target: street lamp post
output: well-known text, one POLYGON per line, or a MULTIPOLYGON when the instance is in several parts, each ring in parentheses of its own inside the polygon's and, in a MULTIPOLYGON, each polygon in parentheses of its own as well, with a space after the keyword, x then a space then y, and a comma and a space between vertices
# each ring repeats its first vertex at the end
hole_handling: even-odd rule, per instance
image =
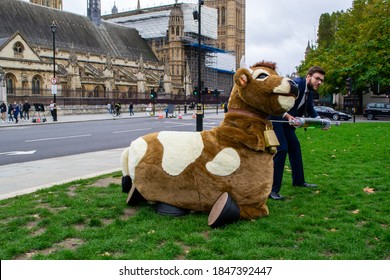
POLYGON ((4 101, 6 104, 7 100, 7 94, 6 89, 4 85, 5 72, 1 66, 0 67, 0 93, 1 99, 0 101, 4 101))
POLYGON ((53 22, 50 28, 53 35, 53 70, 52 89, 52 94, 54 95, 53 100, 54 105, 53 112, 53 121, 57 121, 57 110, 56 97, 57 93, 56 86, 56 78, 55 59, 55 36, 57 28, 57 27, 54 21, 53 22))
POLYGON ((205 1, 199 0, 198 1, 198 92, 197 104, 196 125, 196 131, 202 131, 203 129, 203 115, 202 100, 201 91, 202 93, 201 72, 201 8, 204 2, 205 1))

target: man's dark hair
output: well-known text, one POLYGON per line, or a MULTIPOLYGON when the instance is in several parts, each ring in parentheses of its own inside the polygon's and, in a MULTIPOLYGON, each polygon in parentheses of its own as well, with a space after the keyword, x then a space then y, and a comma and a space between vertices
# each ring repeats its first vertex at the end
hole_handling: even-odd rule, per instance
POLYGON ((309 75, 313 75, 315 73, 319 73, 323 75, 325 75, 325 71, 319 66, 314 66, 310 68, 309 69, 307 72, 306 76, 309 75))

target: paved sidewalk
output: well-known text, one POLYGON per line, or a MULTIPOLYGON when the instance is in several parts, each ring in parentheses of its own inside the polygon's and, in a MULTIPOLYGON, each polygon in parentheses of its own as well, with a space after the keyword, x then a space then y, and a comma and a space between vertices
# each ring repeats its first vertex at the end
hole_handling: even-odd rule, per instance
MULTIPOLYGON (((19 119, 19 123, 5 121, 4 123, 0 123, 0 130, 2 126, 3 127, 15 126, 15 127, 19 126, 32 125, 43 125, 61 123, 74 122, 87 121, 91 121, 106 120, 113 119, 113 116, 108 114, 88 114, 66 115, 58 115, 56 123, 53 121, 50 115, 46 114, 46 122, 32 122, 32 115, 30 116, 30 120, 25 121, 19 119)), ((150 118, 154 117, 149 116, 144 112, 138 112, 133 115, 135 116, 130 116, 129 113, 122 113, 120 117, 116 117, 117 119, 130 118, 137 118, 141 117, 150 118)))
MULTIPOLYGON (((120 155, 124 149, 109 150, 62 157, 0 166, 0 176, 1 180, 0 189, 0 200, 15 196, 33 192, 39 189, 46 188, 59 184, 76 180, 94 177, 98 175, 120 171, 120 155)), ((57 122, 53 122, 49 116, 46 123, 32 123, 31 119, 27 121, 22 120, 17 123, 0 123, 0 132, 4 128, 32 125, 49 125, 57 123, 64 123, 86 121, 98 121, 114 118, 110 115, 106 114, 86 114, 82 115, 70 115, 58 116, 57 122)), ((159 118, 155 117, 147 116, 145 112, 139 112, 132 116, 127 113, 123 114, 118 118, 159 118)), ((223 111, 216 115, 214 110, 209 110, 205 113, 213 117, 223 118, 223 111)), ((194 117, 192 111, 182 115, 182 119, 189 119, 194 117)))
POLYGON ((33 192, 39 189, 46 188, 59 184, 70 182, 75 180, 94 177, 100 175, 109 173, 120 170, 120 155, 124 149, 115 149, 103 151, 55 158, 0 166, 1 187, 0 188, 0 199, 3 199, 33 192))

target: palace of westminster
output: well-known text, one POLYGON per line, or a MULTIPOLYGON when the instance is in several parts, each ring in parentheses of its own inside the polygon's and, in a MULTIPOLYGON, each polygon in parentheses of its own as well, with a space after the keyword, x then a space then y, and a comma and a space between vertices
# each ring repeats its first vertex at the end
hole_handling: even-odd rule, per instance
POLYGON ((52 98, 54 84, 57 98, 103 98, 107 99, 126 98, 131 99, 148 98, 150 91, 156 89, 159 93, 159 98, 181 99, 192 95, 194 86, 198 85, 198 66, 201 61, 201 88, 216 89, 224 95, 229 95, 233 83, 232 78, 245 49, 245 0, 208 0, 197 3, 178 3, 142 8, 142 0, 138 0, 136 9, 129 11, 119 12, 113 1, 111 14, 101 15, 101 0, 87 0, 87 17, 62 10, 65 0, 0 0, 0 98, 8 102, 37 97, 52 98), (200 5, 201 7, 201 33, 199 33, 198 20, 200 5))

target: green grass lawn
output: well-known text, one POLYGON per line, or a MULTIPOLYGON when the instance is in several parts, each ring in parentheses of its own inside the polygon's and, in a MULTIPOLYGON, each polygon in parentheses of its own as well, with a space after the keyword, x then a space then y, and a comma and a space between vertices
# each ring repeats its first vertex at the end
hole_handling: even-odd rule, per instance
POLYGON ((229 259, 252 260, 257 259, 280 260, 382 260, 390 258, 390 122, 371 123, 344 123, 339 127, 332 127, 328 132, 318 129, 296 130, 302 144, 306 181, 320 185, 318 189, 292 188, 291 183, 291 173, 287 165, 281 193, 286 197, 285 201, 268 201, 270 212, 269 217, 251 221, 243 221, 217 229, 207 227, 207 213, 197 213, 177 218, 162 216, 155 213, 151 205, 144 204, 136 208, 125 205, 126 194, 121 193, 121 173, 116 173, 85 180, 81 180, 0 201, 0 260, 23 259, 68 259, 94 260, 98 259, 165 260, 187 259, 194 260, 222 260, 229 259))

